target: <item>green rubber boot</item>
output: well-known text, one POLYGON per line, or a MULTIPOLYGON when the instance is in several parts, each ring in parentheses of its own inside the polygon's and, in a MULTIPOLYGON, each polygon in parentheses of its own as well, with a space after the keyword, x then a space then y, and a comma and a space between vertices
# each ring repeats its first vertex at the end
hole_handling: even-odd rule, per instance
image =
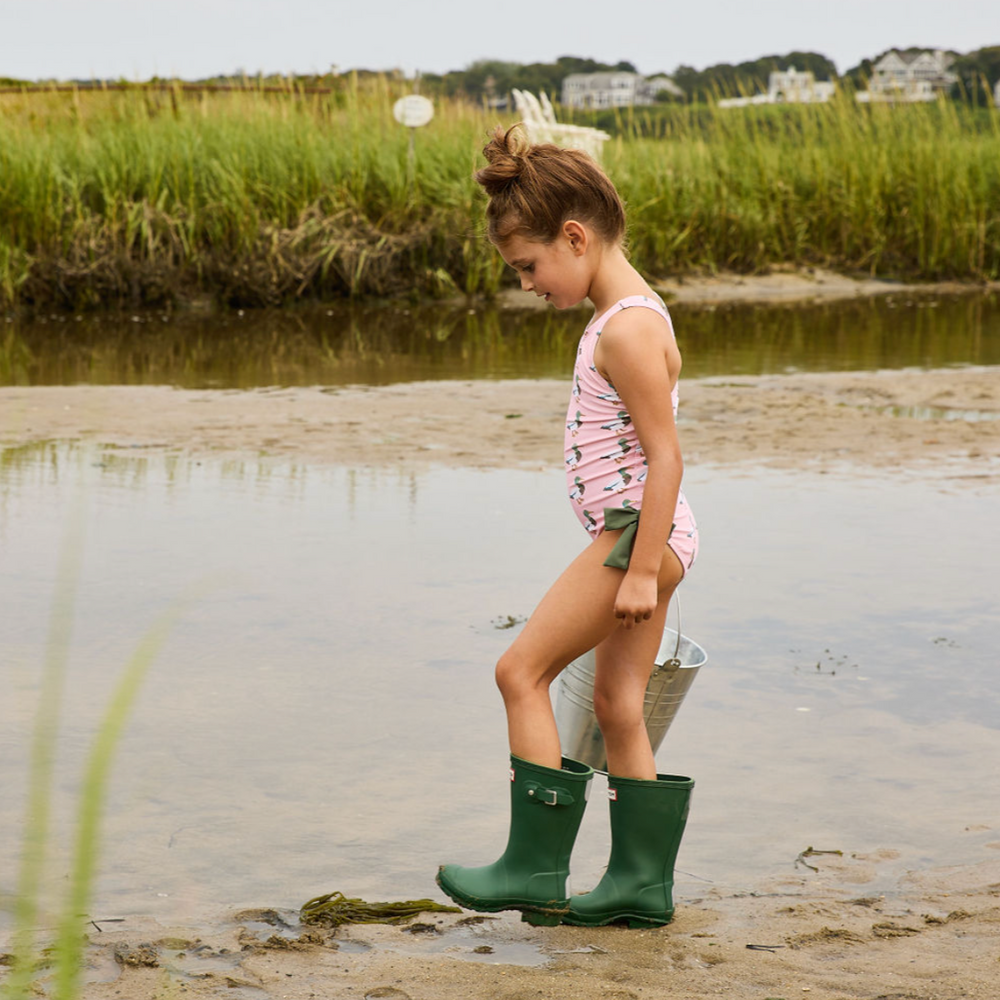
POLYGON ((585 808, 593 772, 590 766, 564 757, 560 771, 526 761, 511 755, 511 815, 508 841, 505 851, 497 861, 484 867, 468 868, 456 865, 442 865, 437 875, 437 883, 445 893, 462 906, 473 910, 489 912, 512 909, 522 911, 522 919, 534 924, 557 925, 568 911, 567 880, 570 856, 585 808))
POLYGON ((662 926, 672 919, 674 909, 672 894, 675 859, 686 823, 693 782, 690 778, 674 775, 658 775, 655 781, 609 776, 609 787, 612 845, 608 867, 594 891, 571 898, 569 913, 562 919, 565 924, 594 926, 627 920, 630 927, 662 926))

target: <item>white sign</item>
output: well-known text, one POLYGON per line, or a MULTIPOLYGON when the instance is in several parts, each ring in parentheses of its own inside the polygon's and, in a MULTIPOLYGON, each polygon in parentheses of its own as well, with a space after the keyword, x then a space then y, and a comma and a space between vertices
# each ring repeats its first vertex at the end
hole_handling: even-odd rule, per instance
POLYGON ((429 99, 420 95, 412 94, 395 101, 393 108, 394 118, 402 125, 412 128, 425 126, 432 120, 434 113, 433 104, 429 99))

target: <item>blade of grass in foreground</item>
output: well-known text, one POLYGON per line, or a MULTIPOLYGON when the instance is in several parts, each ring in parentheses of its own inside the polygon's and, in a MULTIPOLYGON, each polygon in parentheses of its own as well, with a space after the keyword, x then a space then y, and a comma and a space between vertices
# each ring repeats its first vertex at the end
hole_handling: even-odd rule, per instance
POLYGON ((99 851, 99 827, 115 750, 146 674, 163 645, 174 622, 180 614, 180 607, 174 606, 160 616, 140 642, 121 675, 91 748, 80 793, 74 862, 70 877, 69 897, 61 920, 54 949, 56 966, 52 1000, 70 1000, 77 995, 85 940, 83 932, 99 851))
POLYGON ((32 742, 29 769, 29 782, 20 873, 14 905, 13 965, 11 973, 3 989, 3 995, 15 998, 25 995, 33 976, 36 963, 34 932, 37 920, 46 848, 48 841, 52 778, 60 709, 73 620, 74 597, 82 558, 84 534, 84 504, 75 508, 60 554, 47 644, 32 742))
MULTIPOLYGON (((0 989, 3 1000, 24 1000, 37 994, 39 961, 35 940, 50 823, 52 777, 63 687, 69 653, 75 591, 79 579, 83 548, 85 505, 76 506, 61 552, 32 744, 21 868, 14 906, 14 955, 11 973, 0 989)), ((78 995, 84 944, 83 927, 97 865, 100 821, 115 751, 145 676, 189 598, 172 606, 157 619, 140 642, 121 674, 91 747, 80 792, 76 830, 76 842, 68 897, 59 921, 53 952, 55 964, 52 1000, 71 1000, 78 995)))

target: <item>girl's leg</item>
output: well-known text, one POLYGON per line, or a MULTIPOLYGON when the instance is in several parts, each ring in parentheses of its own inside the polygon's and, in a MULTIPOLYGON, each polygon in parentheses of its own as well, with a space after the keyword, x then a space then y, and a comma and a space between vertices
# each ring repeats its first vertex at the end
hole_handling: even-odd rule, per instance
POLYGON ((623 572, 602 565, 620 532, 594 540, 551 587, 516 640, 497 664, 496 676, 507 710, 511 755, 511 819, 507 845, 501 857, 491 864, 472 868, 456 865, 443 865, 436 880, 445 893, 463 906, 488 912, 518 908, 530 923, 557 924, 568 912, 567 880, 570 854, 583 814, 593 772, 587 764, 563 759, 549 697, 549 683, 572 659, 595 646, 617 626, 612 607, 623 572))
POLYGON ((659 575, 659 598, 656 610, 649 620, 630 630, 619 628, 612 631, 595 649, 594 708, 606 747, 609 774, 637 779, 654 780, 657 772, 643 716, 644 696, 661 641, 669 601, 683 574, 679 560, 670 548, 666 548, 659 575))
MULTIPOLYGON (((547 592, 516 639, 497 664, 496 680, 505 702, 511 752, 522 759, 556 769, 561 766, 562 755, 549 694, 549 686, 562 669, 580 655, 597 646, 620 627, 613 613, 613 605, 624 572, 602 565, 621 532, 605 531, 576 558, 547 592)), ((644 623, 632 631, 641 632, 650 626, 644 623)))
POLYGON ((672 895, 674 864, 686 821, 693 780, 686 777, 657 774, 643 718, 644 694, 661 637, 668 601, 683 573, 678 557, 668 547, 660 566, 658 607, 650 620, 633 630, 618 629, 597 648, 594 703, 607 749, 612 845, 608 866, 598 885, 589 893, 573 897, 563 922, 574 925, 597 926, 625 920, 632 926, 660 926, 669 922, 675 912, 672 895))

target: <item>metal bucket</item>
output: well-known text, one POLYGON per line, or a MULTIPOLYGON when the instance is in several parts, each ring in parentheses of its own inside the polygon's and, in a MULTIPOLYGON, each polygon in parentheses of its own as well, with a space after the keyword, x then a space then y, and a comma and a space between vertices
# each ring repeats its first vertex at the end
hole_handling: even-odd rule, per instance
MULTIPOLYGON (((646 689, 644 704, 644 718, 653 753, 657 751, 699 669, 708 660, 705 650, 695 642, 671 628, 665 628, 653 671, 646 689)), ((563 754, 590 765, 599 772, 607 773, 607 761, 605 745, 593 708, 595 653, 590 651, 568 665, 560 676, 555 712, 563 754)))

